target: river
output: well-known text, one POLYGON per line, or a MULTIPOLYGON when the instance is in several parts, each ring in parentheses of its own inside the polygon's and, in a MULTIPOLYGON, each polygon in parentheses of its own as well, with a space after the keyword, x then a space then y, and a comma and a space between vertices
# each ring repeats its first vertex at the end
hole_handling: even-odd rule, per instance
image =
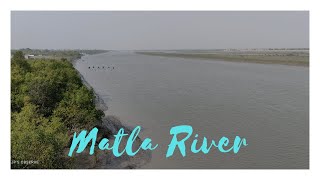
POLYGON ((152 161, 142 168, 184 168, 195 169, 248 168, 252 169, 259 168, 267 169, 272 168, 309 168, 309 68, 283 65, 269 65, 249 63, 239 63, 198 59, 186 59, 174 57, 166 57, 142 55, 129 51, 112 51, 108 53, 84 56, 76 63, 76 67, 86 80, 104 100, 109 108, 105 113, 109 115, 116 115, 122 123, 129 127, 141 126, 143 130, 141 137, 149 137, 155 142, 159 144, 158 148, 152 152, 152 161), (165 157, 167 146, 171 142, 170 127, 183 124, 191 125, 195 132, 199 134, 198 140, 204 137, 216 140, 223 136, 229 137, 231 139, 238 135, 247 139, 248 146, 242 148, 238 154, 222 153, 216 150, 212 150, 207 154, 193 154, 188 149, 186 157, 182 157, 178 151, 170 158, 165 157))

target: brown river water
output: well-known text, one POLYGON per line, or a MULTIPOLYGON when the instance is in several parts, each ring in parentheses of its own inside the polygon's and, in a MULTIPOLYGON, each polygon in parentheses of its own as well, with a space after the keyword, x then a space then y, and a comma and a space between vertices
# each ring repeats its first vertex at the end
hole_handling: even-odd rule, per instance
POLYGON ((270 65, 247 63, 239 63, 170 57, 151 56, 138 54, 128 51, 113 51, 108 53, 84 56, 76 62, 76 67, 85 79, 106 103, 109 108, 105 113, 109 115, 115 115, 128 127, 133 128, 138 125, 142 126, 141 138, 148 137, 160 146, 152 152, 152 157, 150 162, 139 168, 168 168, 211 169, 248 168, 252 169, 261 168, 265 169, 274 168, 288 169, 293 168, 309 168, 309 68, 281 65, 270 65), (194 137, 192 135, 187 144, 187 156, 183 158, 177 150, 171 158, 165 157, 168 145, 171 141, 170 128, 179 125, 191 125, 195 133, 199 135, 198 139, 205 137, 209 139, 219 140, 223 135, 231 139, 238 135, 247 139, 248 146, 241 148, 238 154, 228 153, 222 153, 214 149, 207 154, 193 154, 190 150, 190 144, 194 137))

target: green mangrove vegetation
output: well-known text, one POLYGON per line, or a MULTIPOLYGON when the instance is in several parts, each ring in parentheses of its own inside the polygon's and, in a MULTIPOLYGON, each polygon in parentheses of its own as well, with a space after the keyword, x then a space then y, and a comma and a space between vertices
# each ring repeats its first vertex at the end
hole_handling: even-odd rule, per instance
POLYGON ((26 60, 23 51, 15 51, 11 59, 11 150, 12 168, 72 168, 73 165, 72 160, 65 155, 64 151, 68 143, 70 135, 77 131, 84 129, 90 129, 101 122, 104 115, 103 111, 96 109, 94 92, 83 84, 77 70, 73 67, 72 63, 65 58, 60 60, 38 59, 30 59, 26 60), (33 163, 22 163, 29 161, 33 163))

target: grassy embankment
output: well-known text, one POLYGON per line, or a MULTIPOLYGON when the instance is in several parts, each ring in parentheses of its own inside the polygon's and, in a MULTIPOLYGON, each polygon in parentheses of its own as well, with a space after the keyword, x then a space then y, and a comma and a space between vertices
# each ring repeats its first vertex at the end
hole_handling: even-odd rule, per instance
POLYGON ((174 53, 158 52, 138 52, 136 53, 147 55, 157 56, 172 57, 188 58, 197 59, 216 60, 220 60, 234 62, 256 63, 267 64, 280 64, 285 65, 302 66, 309 67, 309 53, 302 55, 298 53, 294 52, 270 52, 248 53, 230 53, 226 52, 204 53, 186 53, 180 52, 174 53))
MULTIPOLYGON (((90 129, 98 124, 100 124, 104 114, 101 110, 97 110, 95 106, 95 96, 93 90, 86 87, 81 80, 80 76, 70 61, 65 59, 59 60, 40 59, 30 60, 26 60, 22 51, 16 51, 11 60, 11 150, 12 168, 73 168, 73 158, 66 158, 65 151, 68 145, 70 139, 70 135, 77 131, 84 129, 90 129)), ((70 58, 75 58, 78 54, 72 52, 70 58)))

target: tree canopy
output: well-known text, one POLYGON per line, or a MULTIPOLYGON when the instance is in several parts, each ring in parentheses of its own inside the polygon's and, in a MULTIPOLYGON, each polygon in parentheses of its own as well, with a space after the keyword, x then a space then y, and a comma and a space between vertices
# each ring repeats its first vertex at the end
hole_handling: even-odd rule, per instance
POLYGON ((45 59, 29 60, 24 59, 24 54, 20 51, 16 51, 11 60, 11 157, 15 162, 32 160, 40 163, 30 164, 12 163, 12 168, 67 168, 71 166, 70 161, 64 157, 63 152, 67 145, 69 135, 75 131, 86 128, 91 128, 100 122, 105 113, 95 108, 95 96, 92 89, 89 89, 83 84, 79 75, 70 62, 66 60, 49 60, 45 59))

